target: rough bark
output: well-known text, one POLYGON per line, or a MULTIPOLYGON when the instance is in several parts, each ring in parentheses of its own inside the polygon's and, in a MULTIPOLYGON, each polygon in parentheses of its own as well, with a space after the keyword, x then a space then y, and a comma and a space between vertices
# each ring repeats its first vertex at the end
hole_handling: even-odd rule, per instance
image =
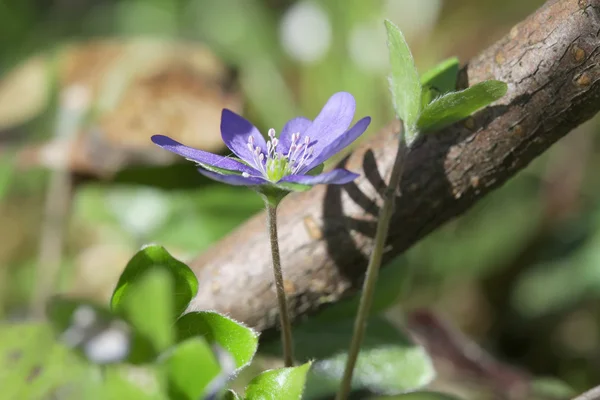
MULTIPOLYGON (((594 115, 600 108, 600 0, 557 0, 549 2, 524 21, 513 28, 508 35, 470 61, 460 72, 459 88, 489 79, 498 79, 508 83, 508 94, 501 100, 470 118, 434 134, 423 136, 413 147, 409 153, 389 237, 386 259, 398 255, 446 221, 461 214, 488 193, 502 184, 571 130, 594 115)), ((335 302, 359 288, 372 246, 378 208, 397 144, 398 121, 391 124, 361 146, 341 164, 351 170, 361 172, 362 177, 349 185, 320 187, 305 193, 288 196, 279 207, 280 243, 286 287, 294 318, 314 312, 329 303, 335 302)), ((277 319, 277 302, 272 280, 265 216, 262 212, 192 262, 192 267, 199 278, 200 290, 189 309, 217 309, 260 330, 273 327, 277 319)))

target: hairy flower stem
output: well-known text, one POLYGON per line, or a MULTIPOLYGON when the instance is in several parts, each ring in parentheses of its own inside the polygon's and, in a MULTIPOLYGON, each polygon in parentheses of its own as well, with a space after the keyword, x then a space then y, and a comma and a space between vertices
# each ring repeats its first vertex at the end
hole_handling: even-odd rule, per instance
POLYGON ((367 269, 354 327, 352 339, 344 374, 335 400, 346 400, 350 393, 353 373, 364 337, 367 321, 372 303, 379 271, 382 260, 385 244, 388 234, 390 221, 393 214, 396 194, 402 175, 407 147, 403 128, 401 133, 396 156, 388 185, 384 193, 383 204, 379 214, 374 246, 367 269))
POLYGON ((267 221, 269 232, 273 265, 273 269, 279 309, 283 352, 285 367, 293 367, 293 343, 291 326, 286 296, 284 288, 283 274, 282 272, 279 248, 277 228, 277 207, 267 200, 265 201, 267 212, 267 221))

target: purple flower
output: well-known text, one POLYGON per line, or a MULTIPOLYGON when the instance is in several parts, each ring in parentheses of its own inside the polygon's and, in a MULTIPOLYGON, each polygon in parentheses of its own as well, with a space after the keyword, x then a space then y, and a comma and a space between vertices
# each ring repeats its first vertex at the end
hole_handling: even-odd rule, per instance
POLYGON ((233 185, 256 186, 267 185, 276 187, 285 191, 296 190, 305 190, 316 184, 343 184, 353 181, 358 175, 345 169, 335 169, 325 173, 316 174, 322 167, 323 162, 356 140, 367 128, 370 122, 370 117, 365 117, 349 128, 355 114, 355 100, 351 94, 343 92, 333 94, 314 121, 301 117, 294 118, 286 123, 278 138, 273 128, 268 131, 268 141, 266 141, 256 127, 242 117, 227 109, 222 112, 221 126, 222 140, 237 158, 221 156, 186 146, 168 137, 161 135, 152 136, 152 141, 161 147, 184 157, 200 165, 199 172, 212 179, 233 185))

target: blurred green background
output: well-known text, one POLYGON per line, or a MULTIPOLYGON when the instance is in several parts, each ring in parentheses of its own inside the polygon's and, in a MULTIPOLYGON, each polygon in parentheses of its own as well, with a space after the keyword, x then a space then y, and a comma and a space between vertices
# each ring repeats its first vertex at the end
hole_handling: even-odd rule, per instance
MULTIPOLYGON (((149 136, 157 132, 187 139, 210 151, 221 150, 217 115, 224 105, 242 112, 263 130, 281 125, 296 114, 313 118, 330 95, 341 90, 352 92, 358 101, 357 116, 372 115, 371 135, 393 118, 387 85, 388 57, 382 18, 392 19, 406 35, 421 71, 454 54, 464 62, 500 37, 544 2, 535 0, 457 0, 334 0, 312 1, 255 0, 0 0, 0 317, 13 320, 22 319, 41 292, 53 290, 54 270, 58 290, 106 301, 126 261, 143 243, 158 242, 185 261, 191 259, 261 208, 261 200, 250 191, 216 184, 199 177, 190 164, 173 164, 149 144, 149 136)), ((540 376, 555 376, 582 390, 600 381, 600 187, 595 174, 600 165, 597 119, 581 126, 499 190, 482 201, 464 217, 450 223, 410 250, 399 262, 416 272, 415 285, 399 308, 430 307, 441 312, 497 358, 540 376)))

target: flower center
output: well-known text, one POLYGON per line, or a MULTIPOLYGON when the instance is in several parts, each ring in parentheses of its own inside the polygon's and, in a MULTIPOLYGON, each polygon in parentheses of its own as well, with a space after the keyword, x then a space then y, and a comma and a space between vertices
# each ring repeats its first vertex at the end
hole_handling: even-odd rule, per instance
MULTIPOLYGON (((263 153, 260 147, 255 146, 254 139, 251 135, 246 146, 251 150, 253 157, 252 162, 256 170, 260 171, 263 177, 272 182, 277 182, 286 176, 296 174, 306 165, 308 160, 313 152, 313 147, 309 148, 310 138, 306 135, 300 143, 300 133, 292 133, 290 147, 286 155, 277 150, 280 141, 275 136, 275 129, 269 129, 268 133, 269 139, 267 142, 267 154, 263 153)), ((248 177, 250 174, 244 173, 243 176, 248 177)))

